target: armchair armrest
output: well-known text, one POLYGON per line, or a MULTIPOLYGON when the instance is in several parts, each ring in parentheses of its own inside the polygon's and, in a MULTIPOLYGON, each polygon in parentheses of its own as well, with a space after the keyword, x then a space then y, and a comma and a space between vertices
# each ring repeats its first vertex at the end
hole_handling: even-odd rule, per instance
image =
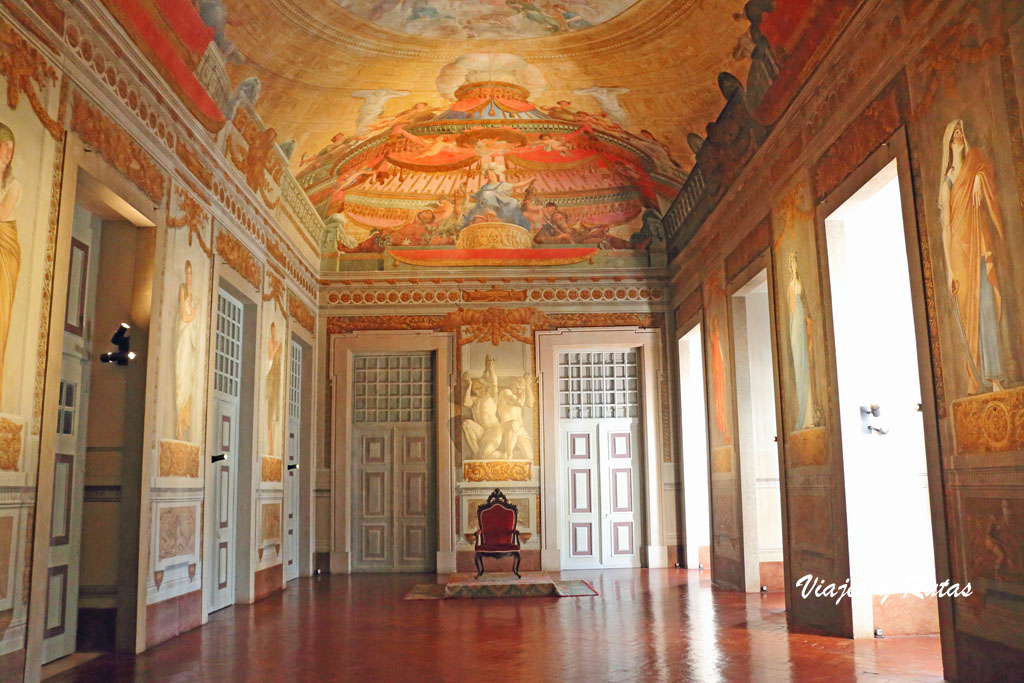
POLYGON ((464 537, 468 543, 472 544, 475 547, 479 545, 479 530, 472 533, 468 533, 464 534, 464 537))

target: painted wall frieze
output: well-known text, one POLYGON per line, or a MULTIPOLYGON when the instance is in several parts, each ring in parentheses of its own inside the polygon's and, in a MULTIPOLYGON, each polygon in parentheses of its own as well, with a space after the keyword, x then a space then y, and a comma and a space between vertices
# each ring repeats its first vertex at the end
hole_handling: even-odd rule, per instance
POLYGON ((263 273, 262 267, 253 254, 235 237, 229 232, 223 229, 218 229, 215 241, 215 247, 217 252, 224 260, 226 264, 238 273, 257 289, 262 289, 263 273))
POLYGON ((292 292, 288 292, 288 311, 293 320, 309 332, 314 335, 316 331, 316 314, 298 298, 292 292))
POLYGON ((72 119, 72 127, 81 137, 83 141, 101 154, 104 158, 145 192, 148 197, 158 204, 162 203, 168 179, 153 159, 133 138, 97 107, 76 90, 73 94, 72 119))
POLYGON ((454 286, 427 285, 400 286, 396 283, 388 287, 361 286, 328 291, 323 298, 328 305, 363 305, 368 306, 386 304, 423 305, 473 303, 585 303, 589 302, 622 303, 647 302, 660 305, 665 301, 665 290, 661 283, 648 283, 630 284, 610 282, 501 287, 494 285, 487 287, 474 287, 453 281, 454 286))
POLYGON ((55 86, 58 81, 57 72, 43 56, 29 45, 29 44, 8 22, 0 21, 0 69, 7 81, 7 104, 12 109, 16 109, 21 96, 25 96, 38 119, 54 139, 59 139, 63 134, 63 125, 47 111, 43 101, 47 89, 55 86))
POLYGON ((173 196, 176 200, 176 207, 181 213, 172 213, 167 220, 167 227, 172 229, 187 228, 189 232, 188 243, 192 244, 194 237, 202 250, 209 256, 213 256, 213 250, 205 238, 211 224, 211 217, 203 208, 186 190, 176 185, 173 191, 173 196))

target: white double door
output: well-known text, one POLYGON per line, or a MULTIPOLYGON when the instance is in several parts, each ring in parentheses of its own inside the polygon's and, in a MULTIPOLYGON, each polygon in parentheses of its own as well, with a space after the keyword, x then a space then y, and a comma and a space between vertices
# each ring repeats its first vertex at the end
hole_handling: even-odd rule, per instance
POLYGON ((634 418, 609 418, 605 419, 564 419, 559 421, 559 453, 566 493, 560 497, 563 524, 562 569, 626 568, 642 566, 642 515, 639 422, 634 418))

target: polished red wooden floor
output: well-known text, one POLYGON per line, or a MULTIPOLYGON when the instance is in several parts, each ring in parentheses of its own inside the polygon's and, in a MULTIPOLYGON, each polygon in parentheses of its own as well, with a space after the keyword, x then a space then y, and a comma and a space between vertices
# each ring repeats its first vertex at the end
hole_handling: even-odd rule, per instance
POLYGON ((327 576, 293 582, 288 590, 256 604, 225 609, 213 615, 209 624, 135 657, 106 655, 48 681, 375 681, 379 680, 446 681, 492 680, 501 681, 938 681, 942 679, 938 637, 909 637, 859 641, 788 633, 781 594, 747 595, 713 589, 693 571, 669 569, 562 573, 563 578, 584 578, 600 592, 599 597, 406 601, 400 599, 412 585, 435 579, 421 575, 379 575, 327 576))

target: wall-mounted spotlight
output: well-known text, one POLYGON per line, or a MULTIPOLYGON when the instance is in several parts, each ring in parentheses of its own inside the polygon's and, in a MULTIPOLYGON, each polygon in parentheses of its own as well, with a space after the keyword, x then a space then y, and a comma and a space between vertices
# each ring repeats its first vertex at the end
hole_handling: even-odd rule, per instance
POLYGON ((288 464, 287 466, 287 470, 290 471, 296 470, 300 467, 299 466, 298 464, 288 464))
POLYGON ((117 347, 117 351, 104 353, 100 355, 100 361, 104 363, 116 363, 123 366, 136 357, 136 353, 130 350, 130 338, 128 334, 131 326, 126 322, 122 322, 117 329, 111 338, 111 343, 117 347))
POLYGON ((215 454, 215 455, 211 456, 211 462, 218 462, 226 460, 228 454, 226 453, 215 454))

